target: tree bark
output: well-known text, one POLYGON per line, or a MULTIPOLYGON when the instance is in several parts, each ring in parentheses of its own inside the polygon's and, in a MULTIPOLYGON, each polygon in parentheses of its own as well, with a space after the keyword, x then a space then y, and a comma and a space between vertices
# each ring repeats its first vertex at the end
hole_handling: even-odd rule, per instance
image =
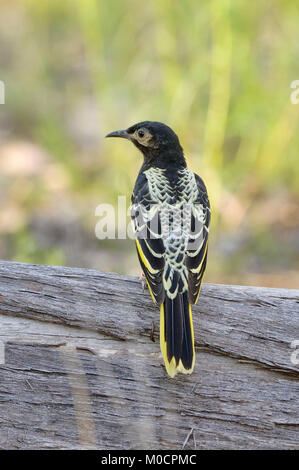
POLYGON ((0 261, 0 448, 5 449, 275 449, 299 449, 298 377, 299 347, 299 290, 204 284, 197 304, 193 309, 196 355, 195 371, 191 376, 179 375, 172 379, 167 376, 159 348, 159 309, 153 304, 148 291, 143 292, 140 282, 135 278, 85 269, 33 265, 0 261))

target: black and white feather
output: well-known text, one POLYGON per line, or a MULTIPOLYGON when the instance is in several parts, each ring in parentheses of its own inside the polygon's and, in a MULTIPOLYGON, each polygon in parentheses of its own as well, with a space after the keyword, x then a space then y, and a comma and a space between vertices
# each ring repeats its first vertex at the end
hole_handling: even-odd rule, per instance
POLYGON ((195 303, 198 298, 206 262, 210 215, 209 202, 205 186, 200 177, 185 167, 174 174, 168 174, 167 169, 151 168, 139 174, 132 196, 132 220, 137 242, 141 248, 146 262, 138 254, 153 297, 158 304, 162 304, 166 291, 169 298, 175 298, 178 293, 183 293, 187 291, 190 303, 195 303))

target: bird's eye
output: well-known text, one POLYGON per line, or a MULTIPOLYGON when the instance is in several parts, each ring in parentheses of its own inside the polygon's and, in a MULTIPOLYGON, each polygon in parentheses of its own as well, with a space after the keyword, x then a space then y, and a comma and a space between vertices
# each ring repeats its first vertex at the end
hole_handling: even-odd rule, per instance
POLYGON ((145 134, 143 130, 139 130, 138 133, 138 137, 143 138, 145 134))

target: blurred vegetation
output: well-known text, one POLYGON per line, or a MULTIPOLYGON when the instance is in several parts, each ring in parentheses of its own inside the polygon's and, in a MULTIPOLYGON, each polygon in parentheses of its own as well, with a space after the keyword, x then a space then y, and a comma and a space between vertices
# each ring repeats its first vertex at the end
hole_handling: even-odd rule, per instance
POLYGON ((103 141, 107 132, 125 127, 142 120, 159 120, 167 123, 178 133, 191 169, 200 174, 207 184, 213 211, 209 260, 206 281, 288 287, 299 287, 298 260, 299 138, 298 125, 299 105, 290 104, 291 82, 299 78, 298 0, 262 0, 258 2, 217 0, 199 2, 195 0, 151 0, 141 3, 136 0, 74 0, 39 2, 35 0, 2 0, 0 7, 0 78, 6 84, 6 104, 0 106, 0 258, 27 262, 71 265, 136 274, 140 273, 133 242, 129 240, 98 241, 94 235, 96 206, 102 202, 116 204, 118 194, 130 195, 142 159, 135 148, 126 141, 103 141))

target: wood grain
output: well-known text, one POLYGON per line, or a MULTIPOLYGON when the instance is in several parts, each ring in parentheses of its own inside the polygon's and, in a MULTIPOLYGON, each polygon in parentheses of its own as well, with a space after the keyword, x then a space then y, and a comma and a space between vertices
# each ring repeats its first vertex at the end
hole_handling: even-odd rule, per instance
POLYGON ((182 449, 262 449, 267 448, 292 449, 299 448, 298 377, 299 367, 292 358, 291 342, 299 339, 299 291, 293 290, 204 284, 198 304, 193 309, 197 361, 194 373, 190 376, 179 375, 173 380, 166 375, 159 347, 159 310, 152 302, 148 291, 143 292, 138 279, 93 270, 33 265, 0 261, 0 339, 5 347, 5 361, 0 367, 0 449, 182 449), (155 326, 154 343, 150 339, 153 322, 155 326))

